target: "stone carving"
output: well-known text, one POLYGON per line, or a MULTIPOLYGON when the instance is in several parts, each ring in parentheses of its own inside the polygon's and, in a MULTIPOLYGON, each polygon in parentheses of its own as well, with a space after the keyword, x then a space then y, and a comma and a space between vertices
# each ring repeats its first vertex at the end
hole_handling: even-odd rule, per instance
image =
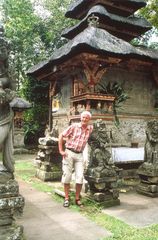
POLYGON ((1 168, 6 167, 7 171, 12 173, 14 170, 14 164, 12 156, 13 151, 12 144, 12 135, 13 117, 13 113, 10 108, 9 103, 15 96, 15 92, 9 89, 10 85, 10 81, 8 75, 8 47, 4 37, 4 32, 3 28, 0 23, 0 149, 2 152, 2 158, 3 166, 1 166, 1 168))
POLYGON ((144 161, 150 163, 154 164, 158 164, 158 121, 156 120, 151 120, 153 121, 149 121, 147 124, 146 136, 145 151, 144 161))
POLYGON ((109 176, 114 174, 114 170, 113 169, 114 163, 113 163, 111 154, 110 149, 110 141, 109 137, 107 133, 106 124, 101 120, 97 120, 94 124, 94 129, 88 142, 91 148, 90 161, 87 172, 91 175, 90 176, 96 177, 100 177, 109 176))
POLYGON ((85 178, 88 182, 90 190, 91 197, 95 200, 99 202, 103 202, 105 206, 110 206, 119 204, 120 202, 118 198, 119 196, 119 192, 117 188, 117 181, 118 177, 117 173, 117 169, 114 164, 112 158, 110 142, 110 139, 107 131, 105 122, 99 119, 94 124, 94 128, 92 133, 89 139, 89 143, 91 150, 89 163, 86 171, 85 172, 85 178))
POLYGON ((58 123, 54 124, 53 128, 50 132, 50 129, 48 125, 46 127, 45 133, 45 137, 43 138, 39 138, 39 144, 38 148, 39 150, 36 157, 35 162, 37 167, 36 174, 37 177, 44 181, 57 180, 61 178, 61 173, 62 175, 61 168, 61 161, 60 156, 58 150, 58 131, 57 124, 58 123))
POLYGON ((13 148, 13 113, 11 109, 9 104, 15 96, 15 92, 10 89, 10 80, 8 76, 8 57, 7 44, 4 38, 3 33, 3 29, 0 25, 0 152, 0 211, 0 239, 4 239, 17 240, 23 239, 23 226, 16 226, 14 216, 17 212, 21 213, 23 209, 24 205, 24 199, 19 193, 19 188, 18 184, 14 179, 14 171, 13 148))
POLYGON ((147 123, 146 132, 146 142, 144 148, 145 153, 144 156, 144 163, 139 167, 137 172, 138 172, 140 179, 140 184, 138 185, 137 190, 139 193, 147 195, 153 197, 158 197, 158 120, 154 120, 156 119, 152 120, 147 123))
POLYGON ((10 108, 9 103, 15 96, 15 93, 9 89, 3 89, 2 83, 0 80, 0 148, 2 152, 2 159, 3 167, 5 167, 7 171, 13 173, 14 171, 13 151, 13 140, 12 142, 13 136, 13 113, 10 108))
POLYGON ((45 133, 45 137, 43 138, 39 138, 39 144, 50 146, 57 146, 58 144, 58 130, 56 124, 50 132, 50 129, 48 125, 46 127, 45 133))

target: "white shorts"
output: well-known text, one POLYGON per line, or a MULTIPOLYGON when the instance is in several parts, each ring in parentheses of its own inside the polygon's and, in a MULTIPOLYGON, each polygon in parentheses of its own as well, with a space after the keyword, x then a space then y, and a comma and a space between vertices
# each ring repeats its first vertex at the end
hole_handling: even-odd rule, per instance
POLYGON ((79 184, 82 184, 83 182, 84 166, 83 153, 75 153, 70 150, 66 149, 67 157, 63 159, 62 164, 63 175, 62 176, 62 183, 69 183, 71 182, 73 170, 74 170, 75 174, 75 182, 79 184))

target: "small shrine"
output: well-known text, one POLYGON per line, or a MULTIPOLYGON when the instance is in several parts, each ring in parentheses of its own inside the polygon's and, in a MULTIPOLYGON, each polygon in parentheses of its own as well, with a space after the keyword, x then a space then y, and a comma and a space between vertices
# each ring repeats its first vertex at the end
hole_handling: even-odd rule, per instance
POLYGON ((10 106, 12 109, 14 113, 14 146, 16 149, 20 149, 20 152, 25 145, 24 142, 24 128, 23 130, 24 122, 24 111, 31 108, 31 104, 23 98, 17 97, 10 102, 10 106))
MULTIPOLYGON (((73 0, 64 16, 78 20, 75 26, 62 30, 62 37, 67 38, 67 43, 58 49, 56 49, 50 58, 34 66, 28 70, 27 74, 41 81, 50 81, 50 88, 49 125, 51 130, 54 124, 58 126, 59 133, 64 129, 72 122, 79 121, 80 113, 86 109, 92 113, 92 122, 100 118, 105 122, 111 142, 111 147, 118 147, 122 151, 122 147, 127 147, 134 151, 133 146, 139 147, 143 147, 146 139, 145 128, 147 121, 158 118, 158 112, 156 108, 156 94, 158 87, 158 51, 140 46, 133 46, 130 41, 151 29, 151 24, 144 19, 135 16, 135 12, 141 8, 146 6, 146 0, 129 0, 125 1, 119 0, 96 0, 92 1, 88 0, 73 0), (115 124, 119 121, 119 126, 115 124)), ((133 161, 132 154, 130 154, 128 162, 133 161)), ((122 160, 127 162, 127 159, 122 160)))
POLYGON ((138 168, 138 172, 137 170, 140 179, 140 183, 137 187, 137 191, 142 194, 152 197, 158 197, 158 120, 154 120, 156 119, 152 120, 147 123, 146 132, 146 139, 145 148, 144 163, 138 168))

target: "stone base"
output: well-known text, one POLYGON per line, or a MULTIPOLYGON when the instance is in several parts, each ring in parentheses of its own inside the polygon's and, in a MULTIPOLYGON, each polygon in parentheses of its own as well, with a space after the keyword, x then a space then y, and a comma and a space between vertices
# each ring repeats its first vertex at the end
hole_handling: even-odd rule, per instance
POLYGON ((24 239, 23 230, 23 226, 11 225, 13 226, 0 227, 0 240, 22 240, 24 239))
POLYGON ((0 184, 7 184, 5 183, 13 179, 13 174, 12 173, 8 173, 7 170, 5 171, 2 170, 1 172, 2 165, 0 165, 0 184))
POLYGON ((100 193, 91 193, 91 195, 89 197, 93 200, 94 200, 102 205, 102 206, 106 207, 110 207, 120 205, 120 200, 117 198, 113 198, 112 194, 100 193))
POLYGON ((112 183, 117 181, 117 175, 112 176, 98 177, 97 178, 95 177, 90 176, 86 175, 85 174, 85 178, 88 182, 95 183, 112 183))
POLYGON ((143 195, 155 198, 156 197, 158 197, 158 193, 156 193, 146 192, 140 189, 139 188, 138 186, 137 191, 137 192, 143 195))
POLYGON ((105 208, 111 207, 115 206, 120 205, 120 200, 118 199, 110 199, 112 200, 105 201, 101 203, 105 208))
POLYGON ((17 148, 23 148, 24 146, 24 133, 23 129, 18 128, 14 128, 14 147, 17 148))
POLYGON ((43 181, 50 181, 57 180, 61 180, 62 172, 60 171, 52 172, 54 171, 50 172, 47 172, 40 169, 37 169, 36 172, 36 177, 43 181))
POLYGON ((153 197, 158 197, 158 187, 157 185, 153 185, 145 183, 140 183, 137 187, 137 189, 136 189, 138 193, 148 196, 153 197))

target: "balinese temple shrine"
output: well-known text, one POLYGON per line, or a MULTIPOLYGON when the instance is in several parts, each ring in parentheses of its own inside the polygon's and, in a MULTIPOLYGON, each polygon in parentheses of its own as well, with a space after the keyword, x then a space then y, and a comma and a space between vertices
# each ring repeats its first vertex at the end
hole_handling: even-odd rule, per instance
POLYGON ((58 124, 59 132, 65 128, 70 122, 79 120, 79 114, 85 109, 90 110, 93 116, 92 120, 101 119, 107 123, 107 127, 111 130, 112 141, 116 144, 129 144, 133 141, 137 142, 140 146, 144 144, 145 138, 145 126, 147 121, 151 119, 158 119, 158 104, 157 100, 158 94, 158 51, 153 50, 142 46, 133 46, 130 41, 150 30, 152 26, 145 19, 135 16, 135 12, 141 8, 146 6, 146 1, 142 0, 77 0, 72 2, 67 11, 65 16, 69 18, 76 19, 76 25, 62 32, 62 36, 67 39, 67 43, 60 48, 56 50, 50 58, 34 66, 28 70, 28 74, 38 80, 50 82, 50 127, 53 124, 58 124), (116 116, 119 121, 118 129, 115 124, 116 116), (56 96, 53 92, 57 92, 56 96))

